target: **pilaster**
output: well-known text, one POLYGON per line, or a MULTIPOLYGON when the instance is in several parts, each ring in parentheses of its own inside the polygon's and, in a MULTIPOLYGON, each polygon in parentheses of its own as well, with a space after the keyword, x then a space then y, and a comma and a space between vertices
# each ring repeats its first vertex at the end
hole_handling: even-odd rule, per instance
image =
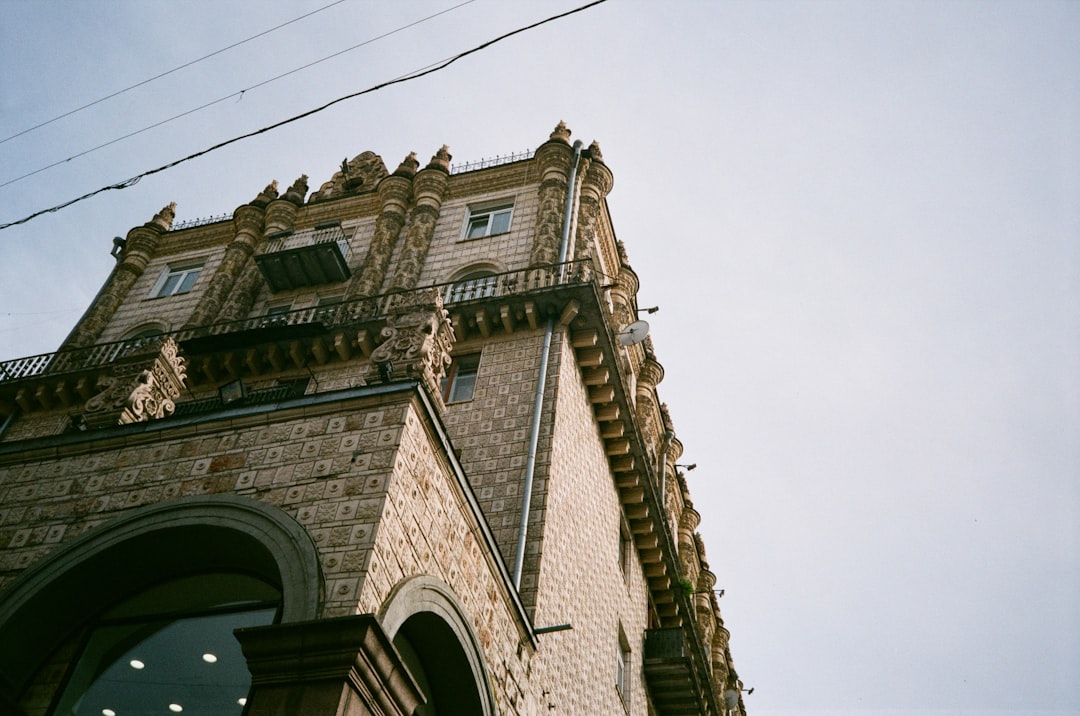
POLYGON ((360 270, 348 287, 346 299, 375 295, 380 293, 395 248, 406 217, 406 213, 412 190, 412 181, 417 171, 418 163, 414 153, 410 153, 391 176, 385 177, 379 182, 377 190, 380 202, 380 212, 376 220, 374 235, 360 270))
POLYGON ((415 205, 410 213, 403 246, 391 284, 391 290, 406 290, 414 288, 418 281, 430 247, 436 223, 449 181, 449 164, 451 157, 445 144, 432 158, 428 165, 413 178, 415 205))
POLYGON ((161 235, 170 229, 174 218, 176 206, 175 202, 163 208, 150 222, 129 231, 117 264, 106 285, 65 342, 61 349, 85 347, 93 344, 112 318, 118 308, 156 253, 161 235))
POLYGON ((560 122, 545 143, 536 150, 534 160, 538 166, 540 174, 539 198, 534 241, 530 255, 530 266, 555 264, 558 260, 566 195, 573 154, 569 141, 571 133, 564 122, 560 122))
POLYGON ((281 716, 285 714, 304 714, 308 716, 411 716, 425 701, 418 685, 409 673, 396 649, 373 615, 365 614, 317 621, 275 625, 237 630, 235 634, 240 643, 252 676, 252 685, 244 712, 248 716, 281 716))
POLYGON ((263 190, 255 200, 235 209, 233 220, 236 232, 235 237, 226 249, 224 256, 211 281, 185 325, 187 328, 208 325, 217 319, 226 300, 248 261, 263 238, 263 231, 266 208, 278 195, 277 183, 275 180, 263 190))

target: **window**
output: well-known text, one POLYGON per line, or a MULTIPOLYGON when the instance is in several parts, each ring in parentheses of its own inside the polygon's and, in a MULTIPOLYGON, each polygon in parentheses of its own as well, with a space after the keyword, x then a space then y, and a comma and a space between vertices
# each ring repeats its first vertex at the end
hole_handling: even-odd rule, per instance
POLYGON ((336 324, 344 297, 342 294, 319 296, 316 302, 315 320, 322 323, 332 325, 336 324))
POLYGON ((143 712, 152 703, 173 712, 240 714, 248 692, 250 676, 233 629, 273 623, 282 596, 276 589, 253 577, 229 573, 180 578, 138 594, 103 615, 93 627, 78 662, 69 677, 56 713, 92 716, 143 712))
POLYGON ((487 270, 470 272, 448 287, 444 302, 449 303, 489 297, 495 294, 497 279, 493 271, 487 270))
POLYGON ((198 278, 202 268, 202 264, 189 265, 183 266, 169 267, 163 271, 151 293, 151 297, 157 298, 183 294, 190 291, 198 278))
POLYGON ((634 542, 628 529, 625 524, 620 525, 619 548, 619 555, 620 565, 625 579, 629 585, 631 575, 631 570, 635 557, 635 553, 634 542))
POLYGON ((259 323, 260 327, 284 325, 288 323, 289 317, 286 315, 292 310, 292 306, 291 302, 284 302, 286 303, 272 304, 267 307, 265 318, 259 323))
POLYGON ((624 633, 620 624, 618 636, 618 644, 616 664, 616 688, 625 705, 629 703, 630 691, 631 655, 629 646, 624 633))
POLYGON ((464 239, 474 239, 508 232, 510 227, 513 205, 509 204, 499 206, 470 210, 468 216, 465 229, 464 239))
POLYGON ((481 354, 477 353, 454 358, 442 382, 443 395, 445 402, 450 403, 471 400, 473 396, 481 354))

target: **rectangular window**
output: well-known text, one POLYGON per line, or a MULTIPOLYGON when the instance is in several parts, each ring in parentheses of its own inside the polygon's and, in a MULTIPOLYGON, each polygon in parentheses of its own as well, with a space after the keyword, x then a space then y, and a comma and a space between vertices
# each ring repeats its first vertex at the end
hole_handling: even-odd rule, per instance
POLYGON ((449 403, 471 400, 474 392, 481 354, 477 353, 454 358, 443 379, 442 386, 444 400, 449 403))
POLYGON ((168 267, 162 273, 151 292, 150 296, 155 298, 183 294, 190 291, 198 278, 203 264, 189 265, 183 266, 168 267))
POLYGON ((337 321, 344 298, 342 294, 329 295, 319 296, 316 301, 316 305, 315 320, 328 325, 336 325, 337 321))
POLYGON ((635 559, 635 551, 633 539, 626 525, 622 524, 620 527, 619 552, 620 565, 625 579, 628 585, 630 583, 631 571, 632 566, 635 559))
POLYGON ((470 209, 463 239, 469 240, 509 232, 513 207, 511 203, 498 206, 479 209, 470 209))
POLYGON ((616 664, 616 687, 619 694, 625 704, 629 705, 630 689, 631 657, 630 649, 624 633, 620 624, 618 636, 618 645, 616 664))

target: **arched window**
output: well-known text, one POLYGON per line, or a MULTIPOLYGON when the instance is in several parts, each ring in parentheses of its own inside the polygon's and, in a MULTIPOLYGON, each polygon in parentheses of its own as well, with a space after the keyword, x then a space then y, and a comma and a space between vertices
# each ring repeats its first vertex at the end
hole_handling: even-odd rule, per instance
POLYGON ((487 269, 483 269, 470 272, 460 277, 448 287, 444 302, 451 303, 489 297, 495 294, 497 280, 495 272, 487 269))
POLYGON ((381 611, 380 621, 427 700, 427 704, 416 711, 416 716, 432 716, 436 714, 473 714, 487 716, 494 714, 494 697, 478 640, 462 607, 450 587, 429 575, 420 575, 406 580, 395 587, 381 611))
MULTIPOLYGON (((53 693, 54 714, 104 716, 106 708, 122 716, 123 710, 94 700, 101 694, 141 694, 139 678, 167 676, 160 694, 182 693, 193 704, 215 689, 225 688, 214 703, 231 699, 234 710, 213 713, 240 713, 238 700, 247 692, 246 667, 231 632, 238 626, 310 620, 317 617, 322 576, 315 546, 304 529, 284 512, 249 499, 230 495, 204 495, 144 506, 86 533, 19 576, 0 597, 0 704, 17 702, 27 693, 53 693), (83 705, 93 703, 97 711, 86 711, 83 705), (53 681, 63 675, 63 685, 53 681)), ((171 703, 193 713, 178 700, 163 704, 166 713, 171 703)))
POLYGON ((273 623, 281 601, 280 590, 256 577, 235 573, 212 573, 176 578, 126 599, 96 619, 82 639, 82 650, 72 668, 54 713, 60 715, 88 716, 133 714, 145 711, 208 714, 241 714, 251 681, 243 654, 232 633, 234 629, 273 623))

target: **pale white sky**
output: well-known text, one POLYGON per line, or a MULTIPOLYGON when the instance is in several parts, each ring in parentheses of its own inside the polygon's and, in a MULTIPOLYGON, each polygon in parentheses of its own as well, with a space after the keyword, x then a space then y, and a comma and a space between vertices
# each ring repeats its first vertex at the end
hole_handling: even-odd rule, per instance
MULTIPOLYGON (((1080 713, 1080 361, 1080 4, 1073 2, 610 2, 507 41, 421 80, 383 90, 0 234, 0 360, 55 350, 109 273, 111 240, 176 200, 178 220, 228 213, 276 178, 285 186, 306 172, 315 188, 347 158, 370 148, 393 167, 412 149, 424 160, 445 142, 458 162, 537 147, 561 118, 587 143, 597 138, 616 177, 610 203, 615 226, 641 279, 640 304, 662 306, 649 320, 666 377, 660 388, 695 471, 689 474, 739 673, 756 692, 745 700, 752 716, 822 715, 874 710, 885 716, 938 709, 943 714, 1080 713)), ((0 145, 0 183, 222 97, 218 104, 0 189, 1 224, 442 59, 579 2, 474 2, 261 88, 255 84, 458 4, 455 0, 395 2, 348 0, 293 25, 0 145)), ((0 0, 0 139, 328 4, 332 0, 41 2, 0 0)))

